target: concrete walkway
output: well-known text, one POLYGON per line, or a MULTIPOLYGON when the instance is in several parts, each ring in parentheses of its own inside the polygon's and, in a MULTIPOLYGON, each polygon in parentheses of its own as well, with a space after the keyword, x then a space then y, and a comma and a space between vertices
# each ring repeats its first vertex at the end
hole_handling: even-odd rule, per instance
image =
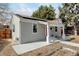
POLYGON ((61 41, 59 40, 60 43, 72 46, 78 47, 79 49, 79 44, 78 43, 74 43, 69 41, 70 42, 66 41, 61 41))
MULTIPOLYGON (((72 42, 68 41, 64 41, 56 39, 57 38, 52 37, 51 39, 50 37, 51 42, 55 42, 59 41, 60 43, 72 46, 78 47, 79 49, 79 44, 77 43, 72 42), (53 39, 55 40, 52 40, 53 39)), ((68 35, 66 38, 67 39, 69 39, 68 35)))
POLYGON ((19 55, 32 50, 45 46, 48 45, 50 45, 45 42, 33 42, 31 43, 23 44, 17 45, 13 45, 12 47, 17 54, 19 55))

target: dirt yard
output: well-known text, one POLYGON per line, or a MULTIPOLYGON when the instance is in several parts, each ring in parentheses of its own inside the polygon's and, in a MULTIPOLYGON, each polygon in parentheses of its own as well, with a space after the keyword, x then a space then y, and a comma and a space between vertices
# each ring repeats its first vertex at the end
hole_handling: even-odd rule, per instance
POLYGON ((73 56, 74 54, 74 56, 79 54, 79 48, 65 45, 58 42, 53 44, 52 44, 38 49, 25 53, 20 56, 73 56), (75 53, 65 50, 63 50, 63 47, 73 49, 75 51, 77 52, 75 53))
POLYGON ((17 56, 16 52, 15 52, 11 46, 12 45, 10 45, 6 46, 1 52, 0 55, 3 56, 17 56))
MULTIPOLYGON (((46 46, 31 51, 32 51, 26 52, 24 54, 21 54, 21 55, 17 55, 17 53, 13 50, 12 45, 10 45, 9 43, 11 42, 6 42, 6 41, 0 41, 0 50, 1 52, 0 53, 1 56, 52 56, 53 55, 53 56, 73 56, 73 55, 79 56, 79 48, 78 47, 70 46, 70 45, 63 44, 59 42, 56 42, 46 46), (69 48, 75 51, 76 53, 67 50, 63 50, 63 47, 65 47, 65 48, 69 48), (9 45, 8 45, 9 44, 9 45)), ((70 40, 70 42, 79 43, 79 36, 70 36, 71 38, 75 38, 76 39, 70 40)))
POLYGON ((17 55, 16 53, 11 46, 12 45, 8 45, 0 54, 0 55, 5 56, 53 56, 51 55, 56 56, 70 56, 77 55, 75 56, 79 55, 79 48, 67 45, 63 44, 60 43, 60 42, 56 42, 54 43, 43 47, 30 51, 20 55, 17 55), (76 53, 69 51, 61 49, 64 48, 62 47, 73 49, 75 52, 76 50, 76 53))
POLYGON ((77 36, 71 35, 73 36, 68 36, 75 39, 71 40, 71 42, 78 43, 79 43, 79 36, 77 36))
POLYGON ((9 44, 11 43, 9 41, 1 40, 0 41, 0 52, 9 44))

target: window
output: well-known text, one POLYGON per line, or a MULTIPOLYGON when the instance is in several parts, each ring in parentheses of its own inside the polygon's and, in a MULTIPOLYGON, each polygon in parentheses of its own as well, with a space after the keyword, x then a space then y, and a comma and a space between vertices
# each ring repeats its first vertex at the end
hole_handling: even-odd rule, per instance
POLYGON ((57 32, 57 27, 55 27, 55 32, 57 32))
POLYGON ((37 24, 33 24, 33 33, 36 33, 37 31, 37 24))
POLYGON ((52 27, 50 27, 50 30, 52 30, 52 27))
POLYGON ((15 32, 15 25, 13 25, 13 32, 15 32))

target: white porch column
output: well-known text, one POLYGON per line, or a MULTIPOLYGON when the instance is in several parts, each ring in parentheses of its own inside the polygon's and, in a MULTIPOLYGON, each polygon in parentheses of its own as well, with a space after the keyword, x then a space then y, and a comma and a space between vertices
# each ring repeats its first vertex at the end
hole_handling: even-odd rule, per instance
POLYGON ((65 35, 64 26, 63 27, 63 31, 62 38, 65 39, 65 35))
POLYGON ((46 42, 49 43, 49 27, 47 23, 47 33, 46 42))

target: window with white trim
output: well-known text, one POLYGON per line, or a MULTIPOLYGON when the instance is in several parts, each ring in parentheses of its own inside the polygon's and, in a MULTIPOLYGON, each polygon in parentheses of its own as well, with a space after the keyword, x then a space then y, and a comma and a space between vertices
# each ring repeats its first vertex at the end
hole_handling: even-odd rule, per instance
POLYGON ((37 24, 33 24, 33 33, 37 33, 37 24))

